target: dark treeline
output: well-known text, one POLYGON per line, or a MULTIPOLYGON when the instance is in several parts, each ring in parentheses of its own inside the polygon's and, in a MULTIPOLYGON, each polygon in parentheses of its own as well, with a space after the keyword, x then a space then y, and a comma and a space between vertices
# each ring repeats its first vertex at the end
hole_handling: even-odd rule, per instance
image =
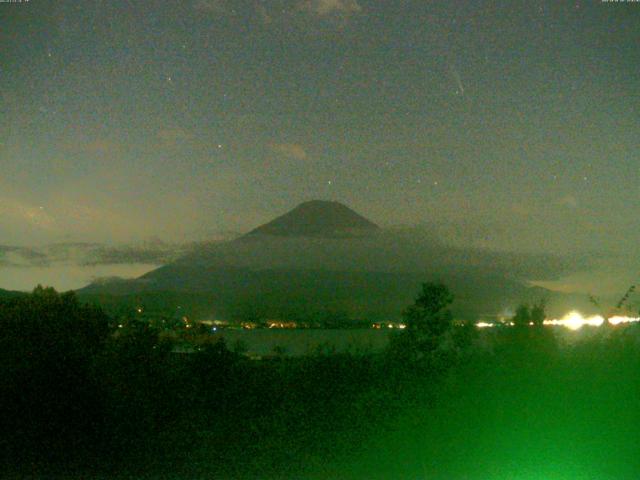
POLYGON ((231 478, 260 473, 264 479, 284 468, 302 471, 318 459, 353 451, 362 441, 392 418, 400 402, 404 405, 426 396, 425 384, 432 384, 461 353, 462 340, 452 333, 451 315, 446 308, 451 300, 445 287, 426 286, 414 306, 407 310, 407 334, 397 338, 384 355, 336 353, 327 348, 304 358, 289 358, 282 355, 265 361, 254 361, 230 350, 222 340, 213 340, 193 353, 174 353, 172 342, 145 322, 130 320, 123 329, 97 307, 81 304, 73 293, 58 294, 54 289, 38 287, 31 294, 0 299, 0 336, 1 374, 0 453, 3 465, 13 465, 13 471, 67 475, 77 471, 113 475, 121 471, 136 475, 167 469, 194 469, 203 453, 207 471, 231 478))
MULTIPOLYGON (((438 478, 448 460, 453 466, 460 457, 448 458, 445 452, 468 448, 470 439, 503 427, 506 437, 520 430, 532 411, 537 421, 567 429, 562 421, 586 422, 570 414, 565 399, 578 403, 597 386, 607 392, 637 392, 640 379, 636 373, 640 350, 636 326, 572 332, 570 338, 583 340, 567 344, 555 330, 538 325, 488 329, 480 333, 471 326, 454 326, 449 306, 453 299, 446 286, 426 283, 413 303, 402 313, 408 328, 392 337, 388 349, 382 354, 336 353, 327 348, 302 359, 276 355, 267 360, 253 361, 213 337, 194 353, 176 353, 172 340, 133 315, 123 329, 97 307, 81 304, 72 293, 59 294, 52 289, 36 288, 33 293, 0 299, 0 453, 5 475, 47 477, 217 478, 370 478, 372 465, 380 466, 379 478, 438 478), (453 427, 444 432, 426 433, 450 416, 453 427), (609 390, 606 376, 613 372, 618 383, 609 390), (548 415, 564 408, 567 414, 556 418, 548 415), (359 466, 352 465, 356 458, 364 459, 359 466)), ((465 462, 473 462, 476 450, 469 450, 465 462)))

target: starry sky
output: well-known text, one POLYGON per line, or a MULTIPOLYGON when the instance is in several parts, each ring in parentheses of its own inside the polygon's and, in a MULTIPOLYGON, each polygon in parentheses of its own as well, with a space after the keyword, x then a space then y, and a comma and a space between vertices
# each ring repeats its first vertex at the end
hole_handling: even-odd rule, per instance
POLYGON ((476 245, 522 251, 638 253, 640 188, 640 4, 593 1, 426 1, 318 0, 52 1, 0 3, 1 126, 0 131, 0 244, 22 245, 66 241, 124 242, 154 238, 170 241, 188 241, 248 230, 312 198, 338 200, 381 225, 421 225, 476 245))

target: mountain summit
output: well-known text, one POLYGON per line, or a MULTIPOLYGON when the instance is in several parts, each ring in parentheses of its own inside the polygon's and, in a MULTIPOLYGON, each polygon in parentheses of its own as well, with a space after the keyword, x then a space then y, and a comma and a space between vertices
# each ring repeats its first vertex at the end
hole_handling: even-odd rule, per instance
POLYGON ((246 236, 251 237, 258 235, 267 235, 292 237, 296 236, 313 237, 340 237, 361 236, 379 230, 378 226, 339 202, 331 201, 312 200, 300 204, 290 211, 265 224, 260 226, 249 232, 246 236))

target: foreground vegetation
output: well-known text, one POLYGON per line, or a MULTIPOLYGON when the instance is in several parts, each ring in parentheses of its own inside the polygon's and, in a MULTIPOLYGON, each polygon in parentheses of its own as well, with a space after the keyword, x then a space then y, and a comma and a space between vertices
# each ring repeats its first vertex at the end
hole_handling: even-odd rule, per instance
POLYGON ((640 333, 636 325, 563 334, 541 326, 485 331, 479 338, 471 327, 453 327, 448 307, 452 299, 445 286, 428 284, 404 314, 407 331, 393 340, 385 354, 335 354, 323 352, 304 358, 279 357, 266 361, 253 361, 231 351, 219 340, 192 354, 172 353, 172 344, 140 321, 120 330, 100 309, 80 304, 74 295, 38 288, 31 294, 0 301, 1 361, 0 463, 4 466, 3 476, 110 478, 254 478, 258 479, 465 478, 574 478, 628 478, 640 465, 632 454, 639 436, 633 427, 640 418, 640 333))
POLYGON ((395 406, 421 394, 416 378, 435 379, 441 374, 435 367, 451 363, 457 351, 435 353, 435 344, 448 333, 447 324, 428 334, 436 343, 426 347, 418 345, 426 333, 418 315, 410 326, 411 333, 396 354, 377 355, 321 353, 303 358, 280 358, 256 362, 230 351, 222 341, 211 342, 193 354, 173 353, 171 340, 143 322, 130 321, 123 330, 97 307, 81 305, 72 293, 59 294, 52 289, 36 288, 32 294, 4 299, 0 304, 2 386, 1 445, 3 465, 14 465, 14 471, 65 475, 77 471, 108 475, 126 473, 137 476, 206 466, 206 471, 227 477, 278 476, 283 468, 300 473, 312 464, 311 458, 325 459, 341 452, 352 454, 356 446, 392 417, 395 406), (409 351, 431 356, 420 360, 406 356, 409 351))

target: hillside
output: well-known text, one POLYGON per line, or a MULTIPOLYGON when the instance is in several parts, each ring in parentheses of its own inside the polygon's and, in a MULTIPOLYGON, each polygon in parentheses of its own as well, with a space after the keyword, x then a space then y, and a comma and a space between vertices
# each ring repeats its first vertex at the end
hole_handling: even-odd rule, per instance
POLYGON ((0 289, 0 299, 10 298, 22 295, 25 293, 21 292, 13 291, 10 290, 0 289))

